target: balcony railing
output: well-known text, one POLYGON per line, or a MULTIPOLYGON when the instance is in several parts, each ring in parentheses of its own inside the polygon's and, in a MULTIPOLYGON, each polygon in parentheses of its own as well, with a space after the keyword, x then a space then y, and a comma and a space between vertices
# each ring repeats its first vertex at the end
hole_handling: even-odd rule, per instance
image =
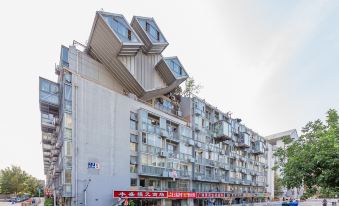
POLYGON ((150 166, 142 165, 141 169, 142 167, 141 174, 142 174, 154 176, 163 176, 163 172, 165 171, 165 168, 150 166))

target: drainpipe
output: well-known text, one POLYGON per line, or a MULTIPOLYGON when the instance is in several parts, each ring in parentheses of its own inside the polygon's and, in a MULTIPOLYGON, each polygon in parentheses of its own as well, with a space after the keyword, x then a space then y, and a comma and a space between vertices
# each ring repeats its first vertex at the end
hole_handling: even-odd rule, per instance
POLYGON ((84 190, 84 206, 87 206, 87 189, 91 180, 92 179, 89 179, 87 184, 84 190))

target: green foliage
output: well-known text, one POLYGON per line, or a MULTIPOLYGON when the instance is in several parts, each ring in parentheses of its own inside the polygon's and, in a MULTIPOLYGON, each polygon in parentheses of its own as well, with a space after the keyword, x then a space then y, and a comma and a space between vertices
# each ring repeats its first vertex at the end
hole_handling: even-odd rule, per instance
POLYGON ((44 204, 44 206, 52 206, 53 204, 53 200, 50 198, 46 198, 44 204))
POLYGON ((318 192, 331 191, 339 191, 339 128, 338 115, 336 111, 332 109, 328 111, 327 116, 326 125, 319 120, 313 122, 309 122, 302 130, 302 134, 299 140, 291 143, 289 140, 283 140, 290 144, 285 148, 279 148, 274 155, 278 157, 278 166, 282 173, 283 177, 283 184, 288 188, 300 187, 304 185, 307 190, 305 196, 312 196, 318 192))
POLYGON ((274 196, 276 197, 280 197, 283 193, 282 189, 283 189, 282 179, 277 175, 275 173, 274 178, 274 196))
POLYGON ((190 96, 192 94, 198 94, 202 88, 202 85, 196 83, 194 78, 193 77, 189 77, 185 82, 185 88, 182 93, 183 93, 183 96, 190 96))
POLYGON ((15 166, 11 166, 6 168, 2 170, 0 170, 0 186, 1 190, 0 193, 3 194, 14 194, 21 195, 25 193, 30 193, 28 194, 34 195, 36 192, 38 187, 42 189, 42 186, 40 185, 38 180, 32 176, 28 174, 19 167, 15 166))

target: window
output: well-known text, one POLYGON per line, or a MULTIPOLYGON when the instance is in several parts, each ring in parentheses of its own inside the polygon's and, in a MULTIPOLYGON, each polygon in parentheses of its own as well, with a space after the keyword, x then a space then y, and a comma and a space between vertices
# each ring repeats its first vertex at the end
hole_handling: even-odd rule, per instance
POLYGON ((138 42, 138 41, 135 35, 131 31, 129 26, 122 17, 118 16, 114 16, 104 15, 103 16, 106 22, 111 28, 117 34, 120 39, 121 40, 127 42, 138 42))
POLYGON ((160 41, 160 33, 156 28, 156 27, 152 25, 148 22, 146 22, 146 31, 148 32, 152 39, 159 41, 160 41))
POLYGON ((64 172, 65 176, 65 183, 71 184, 72 182, 71 170, 65 170, 65 174, 64 172))
POLYGON ((138 172, 137 169, 137 165, 131 164, 130 165, 130 173, 137 173, 138 172))
POLYGON ((135 178, 131 178, 130 186, 137 186, 137 179, 135 178))
POLYGON ((71 84, 72 82, 72 77, 71 73, 70 73, 66 71, 65 70, 64 77, 64 83, 71 84))
POLYGON ((130 142, 130 150, 136 152, 137 152, 137 143, 134 143, 130 142))
POLYGON ((72 87, 69 85, 65 84, 64 91, 64 101, 65 105, 64 106, 65 110, 71 112, 72 110, 72 87))
POLYGON ((137 130, 137 114, 133 112, 130 112, 130 129, 135 130, 137 130))
POLYGON ((135 156, 130 156, 130 164, 137 164, 137 157, 135 156))
POLYGON ((67 113, 64 114, 65 123, 65 127, 71 129, 72 129, 72 115, 67 113))
POLYGON ((62 66, 69 67, 68 56, 69 49, 66 47, 62 46, 61 48, 61 52, 60 59, 62 66))
POLYGON ((147 140, 146 133, 142 133, 142 141, 145 145, 147 142, 147 140))
POLYGON ((72 142, 68 141, 66 141, 64 142, 65 154, 67 156, 72 156, 72 142))
POLYGON ((185 75, 186 75, 186 74, 183 69, 181 65, 180 64, 178 59, 174 58, 175 59, 167 59, 166 62, 171 70, 175 77, 181 77, 185 75))
POLYGON ((138 136, 133 134, 130 134, 130 142, 137 143, 138 143, 138 136))
POLYGON ((72 138, 72 130, 67 128, 64 128, 64 139, 69 140, 73 139, 72 138))

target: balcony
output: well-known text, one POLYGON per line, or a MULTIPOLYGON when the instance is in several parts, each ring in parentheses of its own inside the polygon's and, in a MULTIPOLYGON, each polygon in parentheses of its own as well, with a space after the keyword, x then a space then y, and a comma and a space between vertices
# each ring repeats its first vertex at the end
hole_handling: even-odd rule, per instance
POLYGON ((230 140, 232 139, 231 124, 225 121, 219 121, 214 124, 214 132, 213 138, 218 142, 224 141, 226 140, 230 140))
POLYGON ((168 58, 164 58, 158 62, 158 63, 155 67, 156 71, 160 73, 167 85, 178 85, 180 84, 188 78, 188 75, 177 57, 166 57, 168 58))
POLYGON ((168 45, 168 43, 153 18, 144 17, 140 17, 134 16, 132 20, 131 24, 133 28, 138 35, 140 37, 144 44, 141 49, 146 53, 151 54, 160 54, 168 45))
POLYGON ((257 154, 264 154, 265 151, 264 144, 263 142, 258 140, 258 141, 255 142, 255 146, 252 151, 252 153, 257 154))
MULTIPOLYGON (((140 175, 152 176, 163 177, 161 176, 165 175, 164 178, 166 175, 166 173, 165 168, 160 167, 150 166, 142 165, 141 167, 141 171, 140 175)), ((168 171, 167 173, 167 178, 168 176, 168 171)))
POLYGON ((174 106, 172 106, 170 102, 169 104, 167 100, 163 100, 163 102, 159 102, 159 101, 154 104, 154 106, 155 108, 160 110, 166 113, 167 113, 178 116, 182 116, 181 110, 180 112, 179 110, 174 108, 174 106))
POLYGON ((237 143, 238 143, 237 145, 238 147, 247 148, 251 146, 250 139, 250 137, 248 133, 244 132, 241 132, 243 133, 239 133, 241 134, 239 135, 237 143))
POLYGON ((40 108, 41 112, 50 113, 55 115, 58 114, 59 108, 59 85, 56 83, 46 79, 39 77, 39 96, 40 108))

